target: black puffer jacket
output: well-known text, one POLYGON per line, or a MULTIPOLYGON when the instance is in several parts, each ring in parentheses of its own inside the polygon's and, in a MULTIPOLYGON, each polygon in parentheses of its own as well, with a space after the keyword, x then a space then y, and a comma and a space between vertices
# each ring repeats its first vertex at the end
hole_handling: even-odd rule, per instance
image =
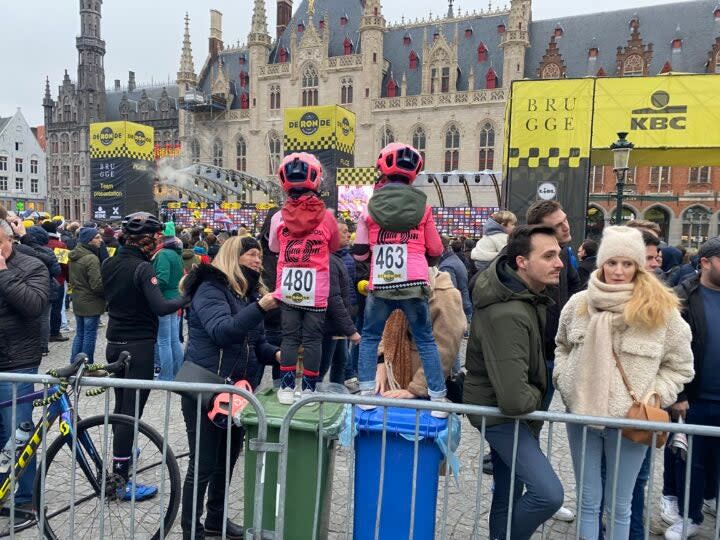
POLYGON ((38 337, 41 332, 41 315, 48 305, 49 283, 49 274, 43 263, 31 255, 27 255, 14 249, 13 254, 6 260, 7 270, 0 270, 0 371, 10 371, 27 368, 35 368, 40 365, 42 354, 42 345, 38 337))
POLYGON ((684 390, 678 397, 677 402, 697 400, 700 390, 699 376, 703 373, 705 354, 705 348, 708 330, 705 313, 705 308, 700 289, 700 277, 696 276, 684 281, 673 289, 681 301, 681 313, 684 320, 690 325, 692 336, 691 348, 693 353, 695 376, 694 380, 686 385, 684 390))
POLYGON ((48 247, 49 237, 48 233, 40 227, 34 226, 27 229, 26 233, 21 239, 21 244, 14 248, 20 252, 34 257, 40 260, 45 266, 49 273, 49 295, 50 301, 55 300, 60 293, 62 288, 55 278, 61 275, 62 269, 52 249, 48 247))
POLYGON ((330 293, 328 299, 324 336, 336 336, 349 337, 357 332, 351 316, 350 291, 350 282, 345 264, 340 255, 337 252, 330 255, 330 293))

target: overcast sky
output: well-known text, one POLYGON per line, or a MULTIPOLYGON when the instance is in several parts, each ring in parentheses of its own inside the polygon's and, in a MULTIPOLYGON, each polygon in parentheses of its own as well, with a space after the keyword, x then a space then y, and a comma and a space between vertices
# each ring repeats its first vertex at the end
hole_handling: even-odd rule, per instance
MULTIPOLYGON (((196 71, 206 58, 210 8, 223 12, 223 37, 226 44, 246 40, 252 12, 253 0, 105 0, 103 6, 102 35, 107 47, 105 59, 106 83, 109 87, 116 78, 127 82, 128 70, 135 70, 138 83, 173 80, 178 68, 183 32, 183 17, 187 10, 191 18, 191 33, 196 71)), ((45 77, 50 76, 52 97, 57 98, 57 89, 66 68, 74 82, 77 71, 75 37, 79 32, 78 0, 24 0, 20 2, 2 1, 2 30, 0 34, 0 49, 3 80, 0 86, 0 116, 10 116, 20 106, 30 125, 43 124, 42 101, 45 77)), ((532 17, 537 20, 671 2, 664 0, 534 0, 532 17)), ((411 18, 425 16, 431 12, 437 13, 440 4, 446 12, 448 2, 441 0, 385 0, 382 7, 388 22, 399 21, 402 15, 411 18)), ((487 0, 454 0, 461 10, 487 8, 487 0)), ((275 24, 275 1, 267 0, 268 27, 273 36, 275 24)), ((505 1, 492 0, 493 5, 505 5, 505 1)))

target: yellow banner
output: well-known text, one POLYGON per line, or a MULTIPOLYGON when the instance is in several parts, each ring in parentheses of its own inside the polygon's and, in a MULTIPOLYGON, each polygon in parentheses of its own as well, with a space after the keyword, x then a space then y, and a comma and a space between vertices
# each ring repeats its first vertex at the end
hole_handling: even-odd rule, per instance
POLYGON ((720 78, 716 75, 688 75, 636 78, 596 79, 595 110, 593 126, 593 147, 600 149, 606 148, 617 139, 617 132, 628 132, 627 138, 639 149, 701 148, 720 147, 720 78))
POLYGON ((68 249, 58 248, 54 248, 54 253, 57 259, 59 264, 67 264, 69 260, 69 255, 70 251, 68 249))
POLYGON ((113 158, 127 157, 133 159, 150 161, 154 160, 155 153, 154 144, 154 131, 152 127, 130 122, 119 121, 119 122, 90 123, 90 150, 92 159, 113 158))
POLYGON ((329 150, 335 149, 350 154, 354 154, 355 134, 355 114, 339 106, 323 106, 319 107, 289 108, 284 110, 284 148, 286 153, 298 151, 329 150))
POLYGON ((590 140, 593 100, 593 80, 585 79, 570 80, 518 81, 512 84, 508 161, 508 166, 512 168, 522 166, 537 167, 541 166, 558 167, 562 165, 573 167, 579 167, 581 158, 588 158, 590 154, 590 140))

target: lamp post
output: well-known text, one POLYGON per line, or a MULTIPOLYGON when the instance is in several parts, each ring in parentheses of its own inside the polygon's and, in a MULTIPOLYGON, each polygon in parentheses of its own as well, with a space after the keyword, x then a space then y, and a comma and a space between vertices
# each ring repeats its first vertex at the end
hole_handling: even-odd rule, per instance
POLYGON ((616 176, 616 201, 615 224, 622 225, 623 207, 623 199, 626 176, 629 169, 629 163, 630 153, 634 145, 626 139, 628 132, 618 132, 618 140, 611 144, 610 148, 613 152, 614 166, 614 172, 616 176))

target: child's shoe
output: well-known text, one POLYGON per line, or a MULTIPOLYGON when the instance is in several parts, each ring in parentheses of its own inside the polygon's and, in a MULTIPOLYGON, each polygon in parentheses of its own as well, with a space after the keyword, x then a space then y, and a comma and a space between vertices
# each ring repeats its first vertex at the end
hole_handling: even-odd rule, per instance
POLYGON ((294 402, 294 398, 296 383, 295 377, 296 375, 295 370, 285 372, 281 380, 277 395, 278 403, 286 405, 292 405, 294 402))

